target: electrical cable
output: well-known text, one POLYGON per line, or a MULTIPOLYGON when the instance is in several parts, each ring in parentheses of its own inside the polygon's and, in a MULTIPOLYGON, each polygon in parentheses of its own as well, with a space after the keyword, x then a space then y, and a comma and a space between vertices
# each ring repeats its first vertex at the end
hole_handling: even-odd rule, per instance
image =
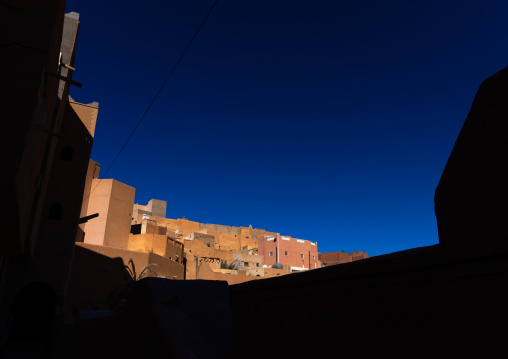
POLYGON ((138 122, 120 150, 102 177, 94 188, 90 193, 90 196, 99 185, 103 178, 104 179, 111 169, 127 145, 142 122, 150 109, 172 75, 195 38, 196 37, 217 3, 219 0, 215 0, 211 7, 189 42, 181 54, 174 66, 153 98, 138 122))

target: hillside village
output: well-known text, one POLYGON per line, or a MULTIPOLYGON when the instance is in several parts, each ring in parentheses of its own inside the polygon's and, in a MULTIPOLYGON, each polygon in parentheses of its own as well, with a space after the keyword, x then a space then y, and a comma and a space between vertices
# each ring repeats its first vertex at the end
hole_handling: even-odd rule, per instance
POLYGON ((120 257, 126 266, 130 261, 138 271, 146 268, 144 276, 152 276, 174 279, 185 279, 224 280, 231 284, 284 275, 367 258, 368 254, 362 251, 350 253, 337 252, 319 253, 317 243, 262 229, 248 227, 201 223, 184 218, 174 219, 166 218, 167 201, 152 199, 146 205, 134 204, 135 188, 112 179, 99 179, 100 165, 91 159, 88 168, 81 217, 90 218, 86 223, 80 224, 77 237, 77 245, 82 248, 111 258, 120 257))
POLYGON ((80 19, 78 12, 65 13, 65 1, 53 0, 45 2, 23 1, 3 3, 1 24, 7 27, 5 43, 0 49, 8 68, 0 85, 4 94, 2 143, 5 147, 1 180, 3 230, 0 243, 0 356, 7 358, 114 358, 164 357, 181 358, 283 358, 295 356, 320 357, 335 355, 369 358, 380 355, 398 357, 472 356, 473 352, 493 357, 505 349, 506 335, 501 329, 508 314, 506 306, 508 299, 506 263, 508 258, 508 194, 506 165, 508 154, 508 67, 483 81, 441 177, 434 198, 440 243, 368 258, 367 252, 344 252, 318 253, 318 243, 269 230, 202 223, 183 218, 166 218, 167 201, 154 199, 145 204, 135 204, 135 188, 113 179, 99 179, 100 165, 90 159, 98 111, 98 102, 82 104, 69 97, 69 87, 82 85, 73 79, 75 51, 80 19), (253 338, 265 333, 261 342, 253 343, 253 338))

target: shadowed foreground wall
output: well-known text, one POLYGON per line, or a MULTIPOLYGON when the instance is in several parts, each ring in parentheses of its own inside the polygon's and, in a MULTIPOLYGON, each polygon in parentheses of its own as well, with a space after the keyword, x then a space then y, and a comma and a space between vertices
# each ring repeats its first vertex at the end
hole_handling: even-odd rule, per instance
POLYGON ((280 277, 229 286, 233 316, 233 355, 244 358, 329 357, 378 357, 415 358, 493 356, 505 351, 505 324, 508 317, 508 204, 508 69, 504 69, 482 84, 448 162, 436 192, 435 202, 440 244, 280 277), (270 334, 263 337, 262 345, 252 346, 240 330, 248 326, 254 333, 270 327, 270 334), (261 318, 253 323, 250 318, 261 318))

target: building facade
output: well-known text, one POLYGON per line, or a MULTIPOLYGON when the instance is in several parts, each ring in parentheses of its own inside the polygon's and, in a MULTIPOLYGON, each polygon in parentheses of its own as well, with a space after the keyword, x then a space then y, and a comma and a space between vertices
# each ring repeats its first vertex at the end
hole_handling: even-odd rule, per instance
POLYGON ((320 266, 325 267, 332 265, 348 263, 359 260, 369 258, 368 253, 363 251, 359 251, 348 253, 340 252, 339 251, 335 252, 319 253, 319 257, 318 257, 322 264, 320 266))
POLYGON ((258 249, 259 254, 263 257, 263 265, 272 266, 277 263, 290 266, 291 271, 298 271, 318 268, 318 254, 317 243, 306 240, 299 239, 288 236, 283 236, 279 235, 273 236, 267 236, 263 235, 257 237, 258 249))

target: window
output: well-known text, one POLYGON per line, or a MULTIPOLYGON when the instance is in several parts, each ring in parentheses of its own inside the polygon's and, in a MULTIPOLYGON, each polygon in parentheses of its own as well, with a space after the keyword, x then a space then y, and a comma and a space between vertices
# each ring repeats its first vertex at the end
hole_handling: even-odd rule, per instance
POLYGON ((313 256, 313 260, 315 260, 315 256, 313 256))
POLYGON ((269 256, 273 256, 273 252, 269 252, 269 256))
POLYGON ((301 254, 301 258, 304 258, 304 254, 301 254))
POLYGON ((285 255, 288 256, 288 251, 285 251, 285 255))

